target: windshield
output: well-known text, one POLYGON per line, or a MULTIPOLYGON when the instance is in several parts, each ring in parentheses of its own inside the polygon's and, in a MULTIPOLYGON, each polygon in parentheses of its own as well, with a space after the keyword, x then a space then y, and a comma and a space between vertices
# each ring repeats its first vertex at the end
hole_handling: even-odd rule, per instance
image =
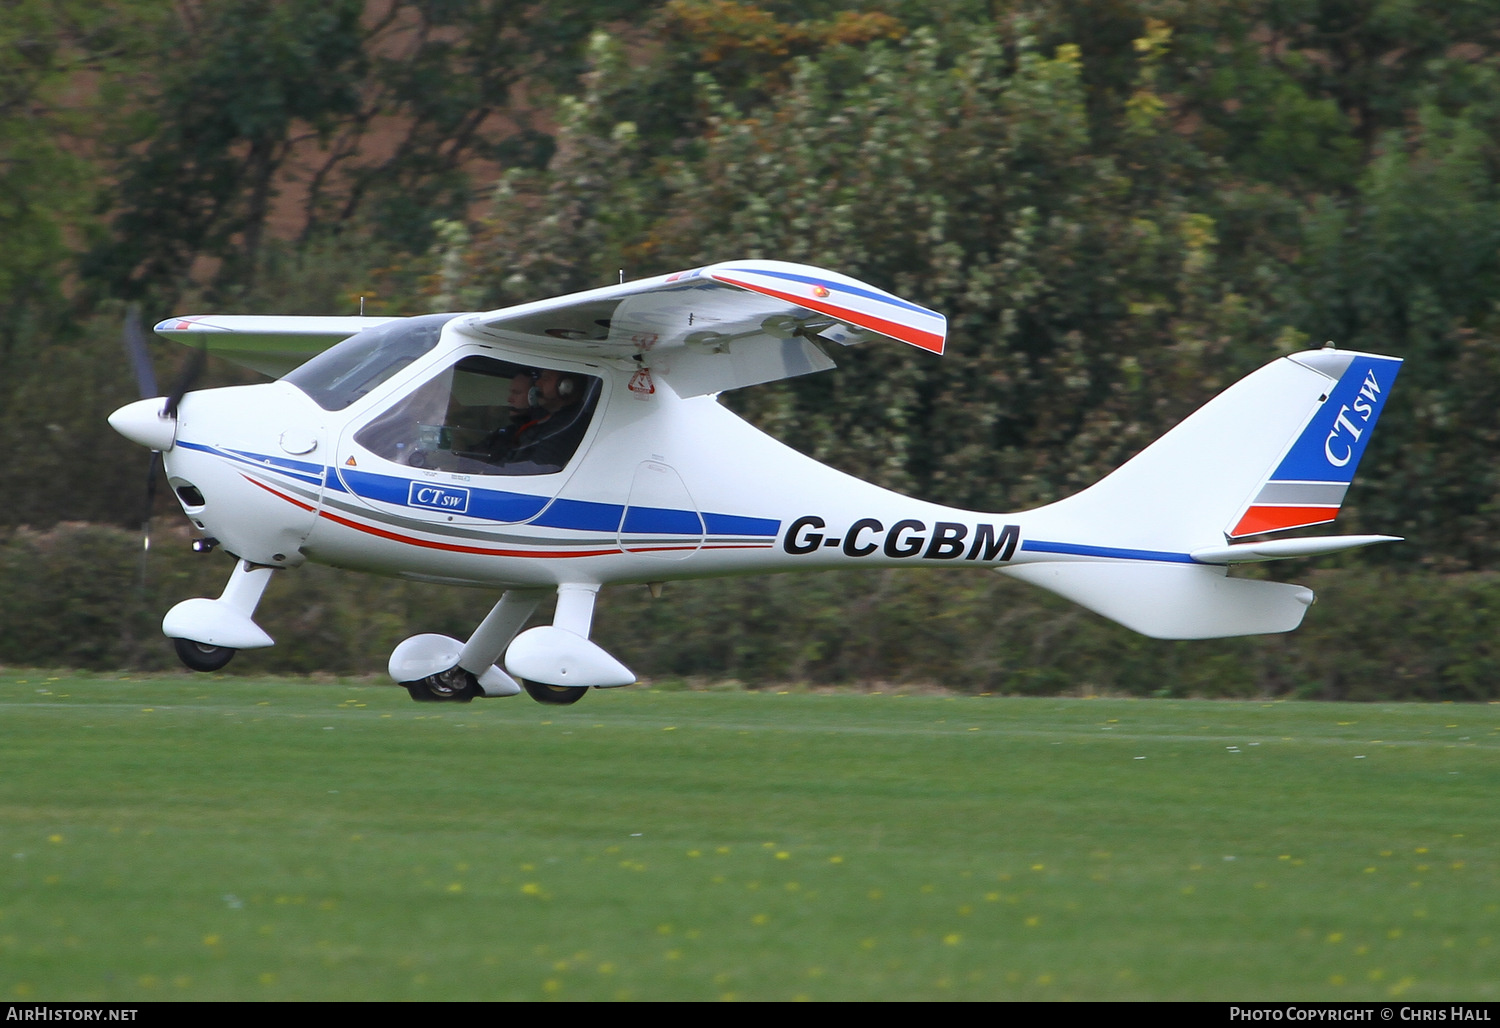
POLYGON ((436 346, 444 325, 458 314, 449 313, 400 319, 360 331, 288 373, 283 380, 299 387, 324 409, 331 411, 343 410, 393 375, 436 346))

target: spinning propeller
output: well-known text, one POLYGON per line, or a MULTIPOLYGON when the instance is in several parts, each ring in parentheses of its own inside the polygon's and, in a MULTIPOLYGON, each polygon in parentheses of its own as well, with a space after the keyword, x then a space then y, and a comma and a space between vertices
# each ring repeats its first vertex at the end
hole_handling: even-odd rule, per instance
POLYGON ((135 375, 141 400, 111 414, 110 423, 128 438, 150 448, 142 523, 142 578, 144 582, 144 558, 150 547, 150 530, 156 495, 157 472, 161 451, 175 444, 177 410, 182 398, 196 383, 206 363, 207 348, 203 345, 193 353, 164 403, 159 407, 153 402, 161 396, 141 319, 139 304, 132 304, 128 309, 122 332, 123 343, 135 375))

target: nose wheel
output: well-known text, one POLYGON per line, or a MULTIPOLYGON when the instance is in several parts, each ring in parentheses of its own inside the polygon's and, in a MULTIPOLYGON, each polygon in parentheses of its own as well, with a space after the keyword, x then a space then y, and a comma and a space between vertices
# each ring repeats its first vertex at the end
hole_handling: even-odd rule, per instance
POLYGON ((587 686, 559 686, 525 680, 521 680, 522 686, 532 698, 538 702, 549 705, 570 705, 579 701, 589 691, 587 686))
POLYGON ((179 658, 184 665, 197 672, 212 672, 220 670, 233 658, 237 650, 232 648, 201 643, 194 640, 175 638, 171 641, 179 658))

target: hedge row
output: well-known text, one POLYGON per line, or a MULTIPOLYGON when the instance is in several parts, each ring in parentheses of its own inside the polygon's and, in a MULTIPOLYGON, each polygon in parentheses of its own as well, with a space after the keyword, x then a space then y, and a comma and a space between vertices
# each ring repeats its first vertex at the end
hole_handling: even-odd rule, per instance
MULTIPOLYGON (((1492 612, 1500 609, 1500 574, 1313 568, 1306 564, 1278 567, 1279 577, 1310 584, 1320 596, 1300 629, 1288 635, 1194 642, 1164 642, 1143 638, 1063 601, 998 575, 975 572, 872 571, 671 583, 658 601, 640 586, 604 590, 595 619, 595 639, 647 679, 737 679, 747 684, 937 684, 964 691, 1040 695, 1096 692, 1142 696, 1269 697, 1364 700, 1488 700, 1500 698, 1500 664, 1492 612)), ((19 530, 0 542, 0 664, 154 671, 178 666, 159 629, 161 613, 183 597, 217 595, 233 566, 224 554, 194 555, 185 535, 160 533, 145 563, 138 535, 109 527, 65 523, 44 532, 19 530)), ((495 599, 491 594, 306 567, 275 578, 256 617, 278 646, 238 655, 228 672, 381 674, 392 646, 411 633, 434 631, 464 638, 495 599)))

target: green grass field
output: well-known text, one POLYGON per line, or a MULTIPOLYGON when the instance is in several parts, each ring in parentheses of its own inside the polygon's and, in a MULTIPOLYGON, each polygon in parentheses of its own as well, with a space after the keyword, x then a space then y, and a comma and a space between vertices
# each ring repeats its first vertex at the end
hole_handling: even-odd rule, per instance
POLYGON ((185 676, 145 681, 8 671, 0 688, 0 999, 407 999, 1500 999, 1500 705, 1386 705, 623 690, 593 694, 573 708, 546 708, 523 697, 461 706, 414 704, 395 686, 185 676))

